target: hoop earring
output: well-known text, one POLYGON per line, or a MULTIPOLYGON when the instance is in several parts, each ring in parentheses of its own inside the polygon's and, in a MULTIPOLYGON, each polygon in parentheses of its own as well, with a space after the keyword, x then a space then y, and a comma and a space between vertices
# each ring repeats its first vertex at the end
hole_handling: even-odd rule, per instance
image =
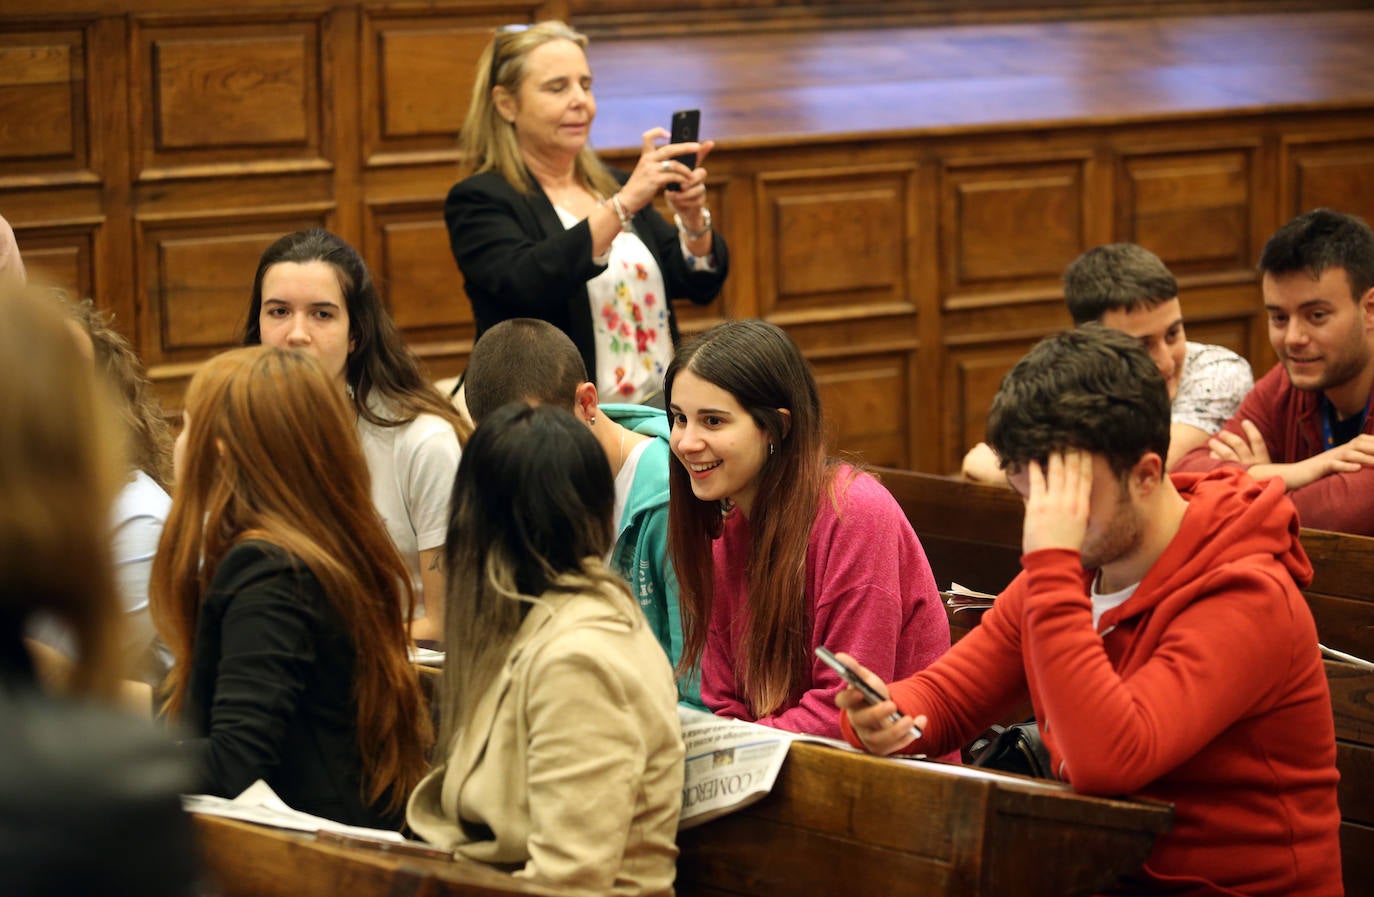
POLYGON ((769 446, 769 455, 772 456, 775 454, 775 444, 770 441, 769 446))

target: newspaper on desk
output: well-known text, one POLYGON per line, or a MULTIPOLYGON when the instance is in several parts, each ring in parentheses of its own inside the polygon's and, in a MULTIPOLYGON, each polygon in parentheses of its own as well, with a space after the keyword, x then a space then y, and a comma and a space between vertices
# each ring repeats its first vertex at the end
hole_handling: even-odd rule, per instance
MULTIPOLYGON (((685 830, 744 808, 764 798, 772 789, 792 743, 802 741, 821 744, 854 753, 864 753, 845 742, 818 736, 793 733, 732 719, 718 717, 680 705, 678 710, 686 751, 683 799, 678 830, 685 830)), ((963 765, 929 761, 923 753, 888 757, 893 761, 950 777, 979 779, 1014 784, 1018 787, 1069 790, 1067 783, 1034 779, 963 765)))
POLYGON ((738 720, 720 717, 679 705, 678 713, 686 750, 682 809, 678 829, 691 828, 759 801, 771 791, 792 742, 799 740, 823 744, 852 752, 856 750, 844 741, 789 732, 738 720))

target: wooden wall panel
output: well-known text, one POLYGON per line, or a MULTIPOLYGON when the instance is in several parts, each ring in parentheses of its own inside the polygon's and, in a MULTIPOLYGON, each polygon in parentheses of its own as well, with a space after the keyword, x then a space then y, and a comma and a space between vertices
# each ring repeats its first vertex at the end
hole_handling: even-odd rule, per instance
POLYGON ((95 296, 92 259, 94 254, 95 228, 78 226, 24 230, 17 232, 16 239, 22 240, 24 262, 30 280, 62 289, 73 300, 78 301, 95 296))
POLYGON ((1177 277, 1196 272, 1238 271, 1240 280, 1249 279, 1255 251, 1249 238, 1253 215, 1253 150, 1248 147, 1235 150, 1128 154, 1120 159, 1116 192, 1118 200, 1115 240, 1138 243, 1159 255, 1177 277))
POLYGON ((961 347, 949 351, 944 380, 944 400, 949 413, 945 430, 945 444, 951 448, 943 460, 946 470, 957 471, 964 453, 984 438, 987 413, 1005 375, 1037 340, 1031 339, 976 347, 961 347))
POLYGON ((906 426, 907 409, 910 405, 911 367, 914 361, 909 353, 889 352, 817 359, 812 364, 828 426, 827 441, 832 447, 859 454, 866 463, 886 465, 884 458, 907 459, 910 455, 906 426))
POLYGON ((809 312, 839 304, 858 316, 867 307, 909 304, 907 210, 911 188, 909 171, 841 169, 815 173, 770 173, 759 178, 759 208, 763 211, 759 230, 760 314, 777 320, 805 319, 809 312))
POLYGON ((1059 282, 1064 266, 1086 248, 1087 201, 1087 155, 1080 159, 1044 161, 996 161, 951 164, 945 171, 940 225, 944 308, 949 309, 1006 301, 1012 293, 1025 302, 1059 294, 1059 282))
MULTIPOLYGON (((330 224, 324 213, 287 215, 242 213, 232 218, 211 220, 172 218, 138 222, 138 241, 140 249, 140 291, 144 297, 141 353, 155 381, 175 381, 188 375, 185 364, 237 345, 249 304, 254 274, 262 252, 281 235, 299 229, 330 224)), ((164 391, 173 390, 176 383, 164 383, 164 391)))
MULTIPOLYGON (((727 317, 763 316, 785 327, 816 367, 838 448, 863 451, 869 461, 948 472, 982 432, 986 409, 1004 371, 1038 338, 1069 323, 1060 296, 1062 268, 1083 249, 1113 239, 1133 239, 1160 253, 1178 275, 1191 338, 1229 345, 1267 369, 1270 356, 1252 267, 1263 240, 1290 214, 1320 203, 1374 217, 1374 106, 1360 90, 1364 40, 1319 65, 1332 35, 1374 26, 1357 13, 1304 32, 1295 49, 1307 78, 1263 82, 1269 61, 1246 59, 1220 17, 1180 35, 1174 19, 1142 24, 1158 41, 1131 42, 1117 22, 1083 45, 1065 43, 1094 25, 977 30, 928 54, 908 52, 919 31, 891 32, 871 81, 869 58, 830 55, 865 39, 786 36, 797 55, 770 59, 755 36, 721 46, 718 66, 696 65, 687 80, 641 63, 668 54, 665 45, 608 47, 598 68, 598 145, 622 168, 635 161, 638 132, 678 108, 699 104, 722 139, 711 158, 710 204, 732 251, 732 272, 721 299, 706 308, 678 305, 687 334, 727 317), (1203 73, 1179 93, 1147 76, 1195 63, 1203 73), (1125 91, 1141 85, 1132 110, 1102 109, 1100 88, 1125 91), (1117 55, 1143 47, 1147 58, 1139 72, 1118 67, 1117 55), (979 120, 948 98, 990 101, 979 120), (987 60, 987 47, 1019 48, 1002 67, 987 60), (1113 59, 1095 78, 1086 73, 1106 45, 1113 59), (1044 108, 1017 107, 1043 87, 1044 108), (1225 81, 1244 63, 1246 83, 1225 81)), ((275 237, 303 226, 329 225, 363 252, 408 341, 436 375, 458 373, 472 344, 472 319, 442 223, 442 199, 457 175, 457 131, 467 106, 474 59, 495 26, 570 12, 640 17, 641 27, 686 30, 684 23, 628 0, 451 0, 348 0, 304 6, 249 0, 231 9, 211 0, 134 0, 118 10, 81 0, 11 0, 0 17, 0 212, 13 220, 33 272, 117 311, 173 409, 185 379, 205 357, 236 342, 259 252, 275 237)), ((696 21, 735 12, 776 25, 797 9, 841 14, 840 2, 712 0, 696 21)), ((721 37, 694 41, 689 58, 703 58, 721 37)))
POLYGON ((1300 138, 1286 142, 1284 165, 1287 189, 1283 193, 1284 218, 1310 209, 1323 206, 1359 215, 1367 221, 1374 222, 1374 137, 1367 136, 1335 141, 1328 136, 1324 139, 1300 138))
MULTIPOLYGON (((1247 317, 1215 320, 1189 320, 1186 325, 1187 340, 1194 342, 1222 345, 1245 357, 1249 356, 1249 350, 1256 327, 1254 314, 1247 317)), ((1264 371, 1256 370, 1256 379, 1264 371)))
POLYGON ((136 132, 135 156, 140 180, 262 170, 308 170, 328 167, 328 86, 322 61, 323 19, 271 13, 227 22, 211 18, 193 18, 175 22, 141 21, 134 37, 134 88, 141 125, 136 132))
MULTIPOLYGON (((479 16, 441 15, 427 10, 363 11, 362 78, 363 132, 366 164, 372 166, 458 160, 457 138, 469 103, 473 79, 473 65, 496 25, 512 20, 497 15, 479 16)), ((529 9, 519 21, 529 21, 529 9)))
POLYGON ((367 254, 375 260, 374 277, 390 305, 396 321, 408 339, 428 336, 473 339, 475 328, 470 305, 462 289, 462 279, 450 252, 448 233, 443 219, 435 215, 433 202, 397 202, 372 204, 367 212, 370 222, 367 254))
POLYGON ((40 28, 0 31, 0 186, 38 176, 46 178, 86 171, 90 165, 86 41, 85 30, 75 26, 69 29, 40 28))

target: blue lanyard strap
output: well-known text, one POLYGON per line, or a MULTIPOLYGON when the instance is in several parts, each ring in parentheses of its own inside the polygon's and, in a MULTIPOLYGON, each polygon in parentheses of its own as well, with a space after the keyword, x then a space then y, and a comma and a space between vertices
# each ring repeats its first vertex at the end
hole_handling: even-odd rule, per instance
MULTIPOLYGON (((1333 420, 1336 415, 1335 407, 1323 393, 1320 398, 1320 415, 1322 427, 1324 449, 1329 450, 1336 446, 1333 429, 1333 420)), ((1370 401, 1368 398, 1360 417, 1360 428, 1362 432, 1370 410, 1370 401)))

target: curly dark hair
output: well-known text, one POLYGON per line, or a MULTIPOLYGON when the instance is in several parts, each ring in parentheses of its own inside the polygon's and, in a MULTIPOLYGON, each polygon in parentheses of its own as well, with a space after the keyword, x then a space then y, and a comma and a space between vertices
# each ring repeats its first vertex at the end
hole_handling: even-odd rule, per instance
POLYGON ((1032 461, 1043 463, 1052 452, 1070 447, 1104 456, 1118 477, 1128 472, 1147 451, 1166 458, 1169 444, 1171 409, 1164 378, 1137 339, 1094 323, 1042 339, 1004 378, 990 409, 987 425, 987 439, 1006 467, 1021 467, 1032 461))

